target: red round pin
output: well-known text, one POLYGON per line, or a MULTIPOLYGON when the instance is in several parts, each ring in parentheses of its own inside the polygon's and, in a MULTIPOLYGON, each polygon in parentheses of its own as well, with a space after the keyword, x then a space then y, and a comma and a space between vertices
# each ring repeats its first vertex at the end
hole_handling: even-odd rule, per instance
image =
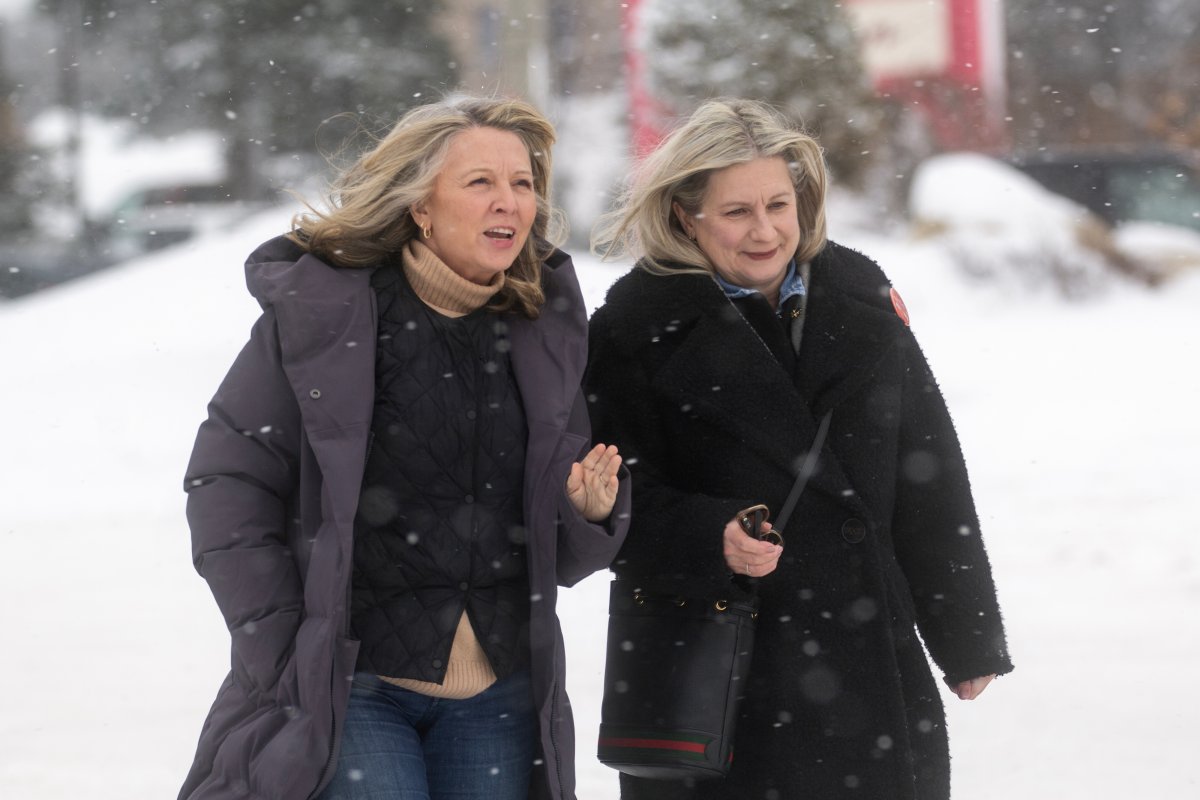
POLYGON ((906 307, 898 291, 894 288, 890 288, 890 296, 894 309, 906 326, 910 326, 910 318, 906 307))

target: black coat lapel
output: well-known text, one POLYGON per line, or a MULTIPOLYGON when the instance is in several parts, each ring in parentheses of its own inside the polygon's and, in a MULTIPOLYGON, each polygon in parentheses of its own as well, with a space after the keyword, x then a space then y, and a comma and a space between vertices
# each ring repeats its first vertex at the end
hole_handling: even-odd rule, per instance
POLYGON ((886 278, 864 258, 832 242, 812 261, 803 341, 794 376, 787 375, 769 349, 710 277, 694 274, 658 277, 636 270, 615 284, 608 298, 636 311, 621 321, 619 336, 640 340, 629 346, 641 348, 647 338, 651 346, 668 348, 662 359, 649 358, 657 366, 653 384, 658 393, 731 435, 784 474, 790 484, 814 440, 820 416, 832 410, 832 428, 809 486, 866 519, 870 517, 836 457, 833 445, 839 435, 854 434, 855 420, 840 421, 837 407, 876 380, 880 364, 897 348, 903 324, 890 306, 886 278))
POLYGON ((881 362, 896 346, 898 333, 903 324, 893 311, 882 308, 843 290, 831 274, 831 266, 814 263, 809 290, 810 294, 802 344, 797 363, 796 383, 803 395, 811 400, 814 413, 819 415, 832 408, 836 417, 838 404, 865 386, 875 375, 881 362))
MULTIPOLYGON (((703 303, 703 311, 691 330, 663 365, 654 381, 657 390, 731 435, 788 476, 789 481, 795 477, 815 438, 818 422, 814 411, 775 357, 730 302, 721 296, 718 303, 703 303)), ((866 514, 827 442, 809 486, 859 514, 866 514)))

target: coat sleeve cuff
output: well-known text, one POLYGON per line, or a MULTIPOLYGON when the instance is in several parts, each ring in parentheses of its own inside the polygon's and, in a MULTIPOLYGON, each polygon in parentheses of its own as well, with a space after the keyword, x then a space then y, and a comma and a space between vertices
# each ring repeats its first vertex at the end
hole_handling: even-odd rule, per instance
POLYGON ((557 568, 559 584, 570 587, 591 574, 610 565, 624 542, 629 527, 631 503, 630 474, 623 465, 618 473, 619 487, 612 511, 604 521, 590 522, 577 511, 567 495, 565 482, 559 493, 558 508, 558 525, 557 568))

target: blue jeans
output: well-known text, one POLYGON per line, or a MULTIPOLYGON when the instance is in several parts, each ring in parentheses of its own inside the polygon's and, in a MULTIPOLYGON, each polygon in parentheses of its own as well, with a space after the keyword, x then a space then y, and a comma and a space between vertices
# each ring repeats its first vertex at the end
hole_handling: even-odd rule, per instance
POLYGON ((537 728, 529 672, 524 670, 497 682, 477 696, 463 700, 436 699, 398 687, 365 672, 354 676, 336 771, 331 783, 320 795, 320 800, 526 800, 536 748, 537 728))

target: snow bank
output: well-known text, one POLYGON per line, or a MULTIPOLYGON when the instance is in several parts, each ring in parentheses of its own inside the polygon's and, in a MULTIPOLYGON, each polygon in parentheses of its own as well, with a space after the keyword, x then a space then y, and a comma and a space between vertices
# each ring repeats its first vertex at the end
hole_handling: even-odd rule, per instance
POLYGON ((954 153, 928 158, 916 169, 910 194, 910 212, 918 235, 940 237, 965 275, 997 285, 1013 293, 1049 290, 1070 297, 1083 297, 1106 289, 1121 257, 1115 252, 1104 224, 1083 207, 1046 190, 1033 179, 992 158, 973 153, 954 153))

